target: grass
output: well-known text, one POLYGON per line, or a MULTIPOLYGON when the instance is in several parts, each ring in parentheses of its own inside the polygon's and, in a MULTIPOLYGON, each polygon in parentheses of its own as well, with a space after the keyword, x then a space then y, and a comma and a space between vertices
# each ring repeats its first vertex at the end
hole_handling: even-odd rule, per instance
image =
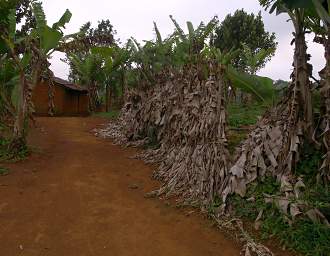
POLYGON ((0 168, 0 176, 3 176, 9 174, 9 170, 7 168, 1 167, 0 168))
POLYGON ((9 143, 9 141, 1 137, 0 138, 0 159, 2 159, 6 154, 7 156, 8 151, 7 153, 7 147, 9 143))
POLYGON ((228 123, 230 127, 233 127, 238 128, 244 126, 250 126, 255 124, 258 120, 258 118, 262 116, 267 108, 267 107, 260 104, 251 104, 247 105, 237 104, 230 104, 228 107, 228 123))
POLYGON ((260 104, 252 104, 248 105, 238 104, 230 104, 227 109, 228 113, 228 122, 230 129, 228 135, 228 148, 230 153, 234 153, 237 146, 246 138, 249 131, 249 127, 255 125, 258 120, 264 113, 267 107, 260 104))
POLYGON ((0 161, 15 162, 26 159, 26 158, 30 153, 30 151, 28 147, 27 146, 23 146, 20 151, 20 152, 14 155, 10 152, 8 150, 8 146, 10 142, 10 140, 6 139, 0 137, 0 161))
POLYGON ((114 119, 118 118, 118 117, 120 113, 120 111, 118 110, 113 110, 109 112, 103 112, 95 113, 94 116, 103 118, 108 119, 114 119))
MULTIPOLYGON (((330 228, 322 224, 314 223, 308 218, 302 215, 298 217, 292 225, 289 225, 285 217, 278 209, 275 204, 265 203, 264 194, 273 195, 279 195, 280 185, 273 177, 267 177, 263 180, 260 180, 249 187, 246 197, 242 198, 237 195, 231 196, 230 200, 233 206, 235 214, 239 217, 253 222, 257 218, 259 211, 263 211, 262 223, 260 229, 260 234, 262 239, 268 239, 274 236, 279 240, 281 244, 287 248, 292 249, 304 255, 313 256, 330 256, 330 228), (254 197, 253 203, 245 199, 254 197)), ((320 152, 307 145, 303 151, 302 160, 296 168, 296 175, 303 177, 306 186, 302 200, 306 201, 310 208, 318 208, 326 217, 330 218, 330 185, 321 185, 316 183, 316 174, 319 168, 321 157, 320 152)))
POLYGON ((248 132, 248 130, 230 130, 228 133, 228 149, 231 154, 233 154, 235 151, 237 146, 245 139, 246 139, 248 132))

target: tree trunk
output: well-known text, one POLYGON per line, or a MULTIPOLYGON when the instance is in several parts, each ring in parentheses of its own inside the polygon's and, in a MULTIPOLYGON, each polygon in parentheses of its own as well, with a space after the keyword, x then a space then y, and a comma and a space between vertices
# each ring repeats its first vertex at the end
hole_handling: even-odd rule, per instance
POLYGON ((22 70, 20 74, 19 99, 18 97, 17 113, 15 121, 13 133, 13 137, 8 149, 10 153, 14 156, 18 153, 24 148, 26 147, 26 141, 25 124, 27 108, 26 96, 27 82, 24 74, 22 70))
POLYGON ((126 80, 125 77, 125 72, 123 67, 122 74, 122 82, 121 86, 122 92, 120 103, 122 106, 124 103, 125 87, 126 80))
POLYGON ((48 113, 51 117, 52 116, 56 113, 54 113, 55 108, 54 99, 55 95, 54 94, 54 85, 53 78, 54 77, 50 76, 47 78, 49 79, 48 94, 48 113))
POLYGON ((112 107, 113 101, 113 91, 111 87, 109 89, 109 111, 112 107))
POLYGON ((109 112, 110 110, 110 85, 107 85, 106 88, 106 112, 109 112))
POLYGON ((309 78, 312 74, 312 66, 308 63, 309 57, 307 53, 307 47, 305 39, 305 34, 301 31, 297 31, 295 37, 295 42, 294 65, 294 80, 295 86, 297 90, 299 103, 298 101, 300 109, 297 116, 303 123, 303 127, 305 135, 305 140, 306 138, 308 142, 312 143, 313 134, 314 130, 313 123, 313 118, 312 97, 309 78))
POLYGON ((330 182, 330 33, 329 31, 327 39, 323 42, 325 50, 325 54, 326 64, 325 68, 319 72, 321 79, 321 97, 322 101, 321 106, 322 128, 322 139, 324 147, 326 154, 322 165, 320 169, 320 176, 324 182, 330 182))
POLYGON ((92 83, 89 88, 89 108, 91 112, 94 112, 96 109, 96 105, 98 104, 96 104, 98 99, 97 98, 97 87, 95 82, 92 82, 92 83))

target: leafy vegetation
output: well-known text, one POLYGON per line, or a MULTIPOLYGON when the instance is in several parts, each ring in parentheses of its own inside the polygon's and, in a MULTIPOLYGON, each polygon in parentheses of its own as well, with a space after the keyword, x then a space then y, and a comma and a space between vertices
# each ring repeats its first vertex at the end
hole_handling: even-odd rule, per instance
POLYGON ((229 127, 231 127, 238 128, 243 126, 248 129, 248 126, 252 126, 256 124, 258 120, 262 117, 267 108, 268 107, 261 104, 256 103, 247 105, 242 104, 238 104, 232 103, 233 104, 229 104, 227 109, 228 113, 228 123, 229 127))
POLYGON ((120 113, 120 111, 118 110, 111 110, 113 111, 105 112, 95 113, 94 116, 100 117, 108 119, 114 119, 118 118, 118 117, 120 113))
MULTIPOLYGON (((16 1, 6 1, 7 6, 3 9, 6 13, 0 20, 0 26, 3 27, 0 39, 0 44, 1 64, 7 68, 2 76, 1 86, 6 88, 2 91, 1 104, 5 105, 7 110, 4 117, 8 123, 8 119, 12 119, 13 127, 11 142, 8 147, 9 154, 14 156, 26 151, 26 140, 28 124, 29 120, 32 116, 33 104, 31 100, 32 94, 32 90, 40 79, 40 75, 44 73, 48 75, 50 74, 48 59, 56 47, 65 40, 62 30, 71 18, 71 14, 68 9, 58 21, 51 26, 47 26, 47 21, 41 3, 36 1, 32 1, 23 7, 28 9, 27 13, 33 15, 33 26, 23 33, 16 32, 16 22, 21 19, 20 7, 17 9, 16 1), (12 101, 16 98, 16 102, 12 101), (15 86, 13 90, 13 83, 15 86)), ((26 22, 30 21, 27 18, 26 22)))

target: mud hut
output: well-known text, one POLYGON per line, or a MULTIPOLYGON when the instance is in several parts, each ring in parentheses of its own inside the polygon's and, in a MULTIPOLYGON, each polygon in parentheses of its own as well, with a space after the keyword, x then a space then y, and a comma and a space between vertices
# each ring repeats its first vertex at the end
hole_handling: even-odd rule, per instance
MULTIPOLYGON (((54 98, 54 114, 57 116, 83 116, 89 114, 88 101, 88 90, 78 85, 69 82, 60 78, 55 77, 53 80, 54 88, 53 86, 54 98)), ((34 89, 33 91, 32 100, 34 104, 35 114, 43 116, 48 115, 49 111, 49 85, 50 81, 44 78, 40 80, 40 81, 34 89)))

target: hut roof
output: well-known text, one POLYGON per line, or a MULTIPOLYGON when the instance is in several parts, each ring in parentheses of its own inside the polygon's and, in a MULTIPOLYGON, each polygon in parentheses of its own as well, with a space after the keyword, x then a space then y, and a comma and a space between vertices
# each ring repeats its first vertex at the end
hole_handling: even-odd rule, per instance
POLYGON ((88 92, 88 90, 87 89, 82 87, 82 86, 75 84, 63 79, 56 77, 55 78, 54 76, 53 81, 56 83, 68 89, 82 92, 88 92))

